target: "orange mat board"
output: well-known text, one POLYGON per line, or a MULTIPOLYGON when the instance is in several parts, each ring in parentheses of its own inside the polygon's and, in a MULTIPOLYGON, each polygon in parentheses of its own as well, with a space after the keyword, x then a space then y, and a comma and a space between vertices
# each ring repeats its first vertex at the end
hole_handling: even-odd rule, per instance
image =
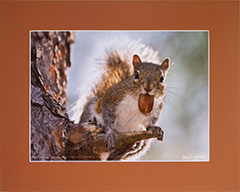
POLYGON ((239 1, 234 1, 119 1, 73 1, 69 2, 61 1, 1 1, 1 91, 1 178, 1 191, 239 191, 239 47, 239 1), (91 162, 53 162, 47 163, 29 162, 29 109, 30 105, 29 96, 30 75, 29 52, 29 30, 209 30, 210 49, 209 53, 210 69, 210 156, 210 162, 127 162, 123 163, 91 162))

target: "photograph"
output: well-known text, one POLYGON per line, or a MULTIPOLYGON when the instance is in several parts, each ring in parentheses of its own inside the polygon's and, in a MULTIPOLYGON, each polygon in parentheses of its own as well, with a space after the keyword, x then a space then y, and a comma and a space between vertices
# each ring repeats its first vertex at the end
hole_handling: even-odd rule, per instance
POLYGON ((30 150, 30 161, 138 161, 142 162, 161 161, 165 162, 170 161, 210 161, 209 137, 209 31, 205 30, 201 31, 159 31, 155 30, 149 31, 140 30, 136 31, 103 30, 61 31, 30 31, 31 91, 30 150))

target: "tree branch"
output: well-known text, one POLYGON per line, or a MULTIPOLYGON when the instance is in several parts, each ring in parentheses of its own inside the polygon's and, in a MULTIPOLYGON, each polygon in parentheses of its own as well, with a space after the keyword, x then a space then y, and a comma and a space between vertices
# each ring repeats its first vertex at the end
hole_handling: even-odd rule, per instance
MULTIPOLYGON (((108 152, 108 149, 105 144, 105 133, 103 132, 103 128, 98 127, 92 124, 86 124, 82 125, 78 125, 80 126, 73 132, 69 132, 69 139, 73 144, 77 146, 81 145, 82 138, 84 141, 84 135, 92 136, 91 137, 91 138, 93 142, 89 143, 88 146, 89 150, 92 150, 95 155, 100 157, 101 153, 106 152, 108 152)), ((151 130, 147 130, 149 131, 142 131, 130 132, 118 133, 118 144, 114 148, 118 149, 131 144, 137 141, 143 140, 145 139, 156 138, 160 136, 156 133, 154 134, 153 135, 151 130)), ((81 149, 81 146, 77 148, 81 149)))

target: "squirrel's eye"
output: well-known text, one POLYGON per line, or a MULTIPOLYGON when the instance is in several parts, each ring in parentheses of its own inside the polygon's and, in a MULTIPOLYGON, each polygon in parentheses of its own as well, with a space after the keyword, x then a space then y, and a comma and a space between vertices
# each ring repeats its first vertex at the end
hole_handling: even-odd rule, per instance
POLYGON ((162 83, 164 79, 163 75, 162 77, 161 75, 160 82, 162 83))
POLYGON ((135 79, 139 79, 139 73, 137 71, 135 74, 135 79))

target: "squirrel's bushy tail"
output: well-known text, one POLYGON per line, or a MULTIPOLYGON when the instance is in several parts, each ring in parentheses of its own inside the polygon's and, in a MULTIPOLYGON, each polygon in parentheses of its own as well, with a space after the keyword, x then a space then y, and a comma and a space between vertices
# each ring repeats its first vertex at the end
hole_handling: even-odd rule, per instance
POLYGON ((93 92, 95 96, 101 97, 106 91, 108 88, 118 83, 119 82, 124 80, 128 78, 132 74, 131 67, 127 61, 128 60, 123 60, 117 52, 118 51, 107 51, 107 57, 103 64, 104 71, 102 74, 101 79, 97 82, 95 87, 93 88, 93 92))

